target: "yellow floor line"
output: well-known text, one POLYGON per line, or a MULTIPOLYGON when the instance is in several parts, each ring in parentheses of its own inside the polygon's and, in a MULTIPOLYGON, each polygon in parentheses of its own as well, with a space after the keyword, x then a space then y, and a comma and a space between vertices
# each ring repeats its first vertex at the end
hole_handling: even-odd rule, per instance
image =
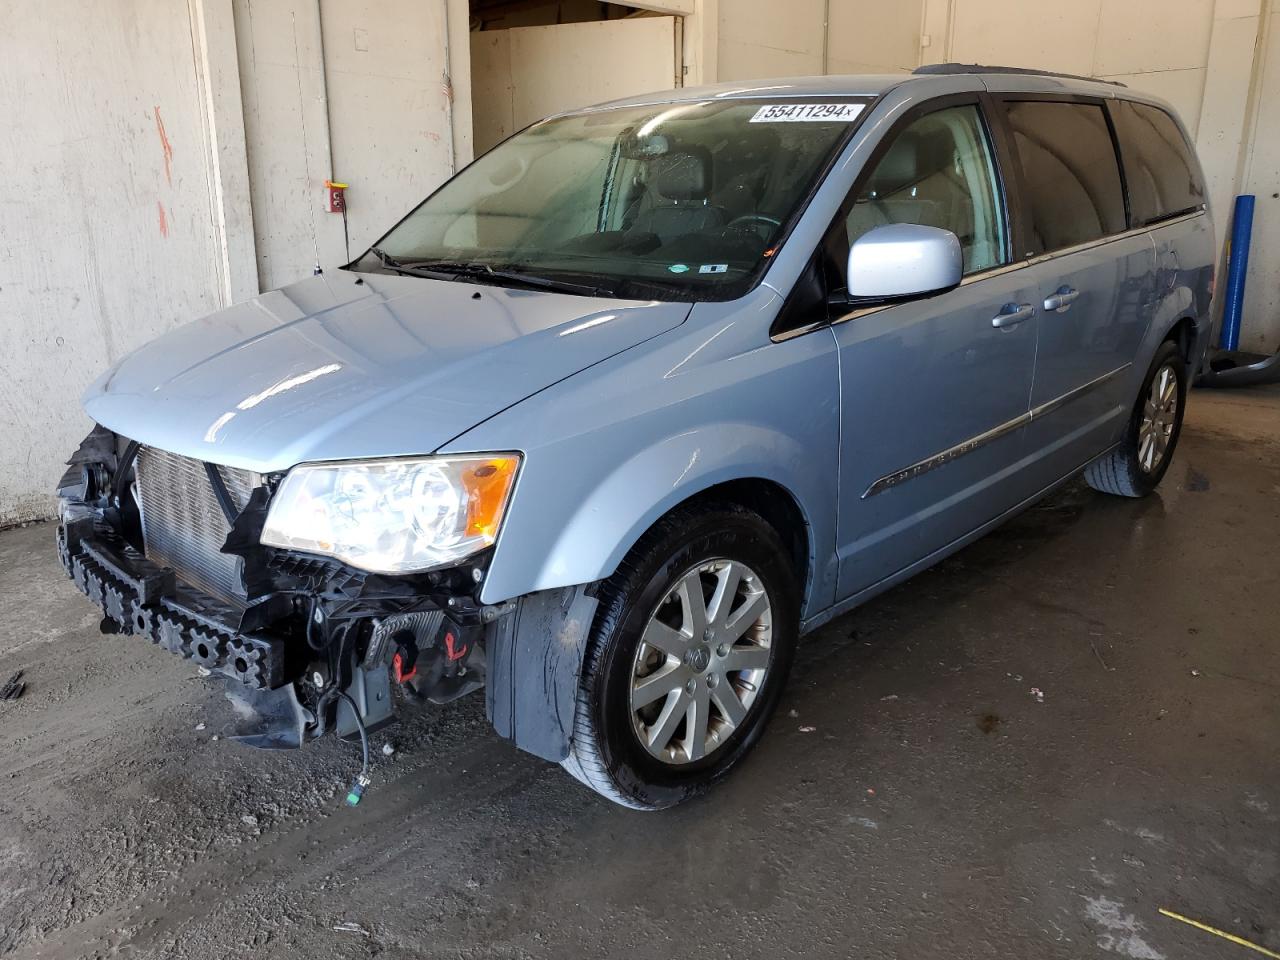
POLYGON ((1161 907, 1159 913, 1220 937, 1239 945, 1253 950, 1275 960, 1280 960, 1280 954, 1237 936, 1161 907))

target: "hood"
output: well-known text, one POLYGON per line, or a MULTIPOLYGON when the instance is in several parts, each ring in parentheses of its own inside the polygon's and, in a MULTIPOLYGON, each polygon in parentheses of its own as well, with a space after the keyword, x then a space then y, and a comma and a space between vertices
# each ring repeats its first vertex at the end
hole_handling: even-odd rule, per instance
POLYGON ((566 377, 683 323, 691 308, 689 304, 623 301, 405 277, 335 271, 262 295, 172 331, 130 354, 91 386, 83 398, 85 410, 95 421, 128 438, 182 455, 261 472, 279 471, 305 461, 426 454, 509 406, 566 377))

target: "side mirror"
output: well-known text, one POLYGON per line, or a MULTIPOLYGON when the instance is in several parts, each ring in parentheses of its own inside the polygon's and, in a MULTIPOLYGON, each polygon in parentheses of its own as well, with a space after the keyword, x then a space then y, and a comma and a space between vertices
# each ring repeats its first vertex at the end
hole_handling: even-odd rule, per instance
POLYGON ((939 228, 905 223, 884 225, 873 228, 853 243, 849 253, 847 272, 847 288, 850 301, 901 299, 940 293, 958 286, 963 276, 963 261, 960 243, 955 233, 939 228))

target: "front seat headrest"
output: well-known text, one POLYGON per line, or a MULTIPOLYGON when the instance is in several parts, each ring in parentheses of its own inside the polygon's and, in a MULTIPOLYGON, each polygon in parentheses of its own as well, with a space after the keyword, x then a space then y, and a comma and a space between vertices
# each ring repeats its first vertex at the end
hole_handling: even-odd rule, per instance
POLYGON ((881 197, 893 194, 916 181, 919 177, 920 147, 919 138, 916 131, 907 131, 895 141, 881 159, 868 185, 868 189, 874 191, 876 195, 881 197))
POLYGON ((707 158, 688 152, 666 154, 653 162, 652 179, 656 192, 665 199, 679 203, 702 202, 707 198, 710 184, 709 163, 707 158))

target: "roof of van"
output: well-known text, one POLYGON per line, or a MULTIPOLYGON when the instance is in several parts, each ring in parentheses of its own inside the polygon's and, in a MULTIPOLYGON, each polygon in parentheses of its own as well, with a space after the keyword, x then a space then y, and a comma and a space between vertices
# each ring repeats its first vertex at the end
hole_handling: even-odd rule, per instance
POLYGON ((899 86, 944 87, 956 88, 957 82, 970 84, 972 89, 1012 90, 1077 92, 1112 97, 1119 95, 1145 100, 1150 98, 1124 90, 1124 85, 1113 82, 1025 68, 958 64, 937 64, 919 68, 912 73, 793 77, 719 83, 658 92, 621 99, 600 105, 610 107, 656 103, 717 99, 740 99, 820 97, 877 97, 899 86))

